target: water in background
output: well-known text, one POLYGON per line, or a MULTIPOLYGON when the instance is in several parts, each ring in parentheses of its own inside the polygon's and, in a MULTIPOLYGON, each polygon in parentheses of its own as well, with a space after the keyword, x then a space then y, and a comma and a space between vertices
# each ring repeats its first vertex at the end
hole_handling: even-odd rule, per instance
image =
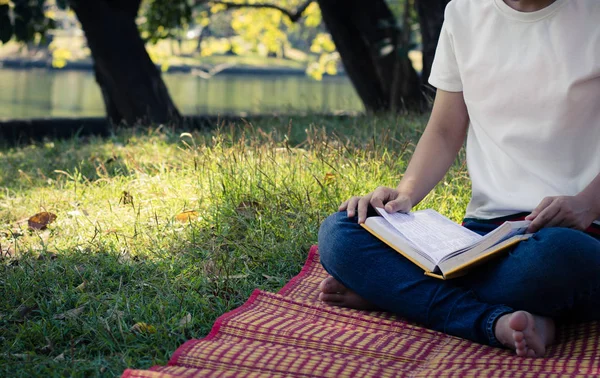
MULTIPOLYGON (((342 111, 359 112, 364 109, 351 84, 346 77, 327 77, 321 82, 302 76, 250 76, 221 74, 208 80, 188 74, 164 74, 163 77, 175 103, 183 114, 189 115, 212 114, 241 114, 308 112, 326 113, 342 111)), ((0 118, 6 119, 52 117, 88 117, 105 116, 105 111, 100 90, 96 83, 92 72, 77 71, 21 70, 0 69, 0 118)))

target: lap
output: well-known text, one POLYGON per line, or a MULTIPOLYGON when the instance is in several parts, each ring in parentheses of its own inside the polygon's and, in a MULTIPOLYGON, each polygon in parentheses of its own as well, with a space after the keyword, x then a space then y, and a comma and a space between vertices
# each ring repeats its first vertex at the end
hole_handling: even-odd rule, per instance
POLYGON ((527 241, 521 243, 508 254, 476 269, 463 278, 449 281, 442 281, 424 276, 422 270, 370 234, 356 223, 356 219, 349 219, 344 211, 331 216, 323 223, 319 235, 322 262, 328 272, 348 287, 358 292, 376 292, 391 285, 399 289, 422 286, 427 291, 435 292, 436 286, 461 287, 473 292, 482 301, 492 304, 500 304, 549 316, 569 316, 573 311, 588 312, 588 308, 596 306, 589 315, 594 319, 600 318, 600 241, 582 232, 563 228, 542 229, 527 241))

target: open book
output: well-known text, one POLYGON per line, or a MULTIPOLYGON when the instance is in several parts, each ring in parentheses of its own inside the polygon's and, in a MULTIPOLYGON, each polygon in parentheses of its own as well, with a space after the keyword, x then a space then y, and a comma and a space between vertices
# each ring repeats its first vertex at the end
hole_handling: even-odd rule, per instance
POLYGON ((442 279, 454 278, 465 274, 470 268, 483 262, 500 252, 530 237, 532 234, 524 234, 531 221, 524 221, 506 222, 491 232, 483 236, 476 233, 451 221, 434 210, 429 209, 408 213, 388 213, 382 208, 376 208, 380 216, 369 217, 362 226, 371 233, 423 269, 427 275, 442 279))

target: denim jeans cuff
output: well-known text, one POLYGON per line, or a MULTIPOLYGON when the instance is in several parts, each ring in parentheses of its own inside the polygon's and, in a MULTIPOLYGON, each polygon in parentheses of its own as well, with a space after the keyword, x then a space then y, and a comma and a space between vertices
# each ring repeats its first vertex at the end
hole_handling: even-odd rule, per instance
POLYGON ((505 306, 498 306, 489 316, 486 323, 486 334, 488 338, 490 346, 497 347, 501 347, 504 345, 499 342, 495 336, 494 327, 497 320, 502 316, 514 312, 512 308, 505 306))

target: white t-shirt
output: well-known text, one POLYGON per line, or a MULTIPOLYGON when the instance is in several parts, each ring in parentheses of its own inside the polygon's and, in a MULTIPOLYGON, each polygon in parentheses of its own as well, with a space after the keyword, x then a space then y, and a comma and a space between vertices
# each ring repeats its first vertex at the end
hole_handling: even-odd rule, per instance
POLYGON ((451 92, 463 92, 470 119, 467 143, 467 164, 472 183, 472 198, 467 209, 467 217, 486 219, 532 211, 545 196, 577 195, 600 173, 600 0, 558 0, 542 10, 528 13, 516 11, 500 0, 453 0, 447 5, 444 22, 429 81, 434 87, 451 92))

